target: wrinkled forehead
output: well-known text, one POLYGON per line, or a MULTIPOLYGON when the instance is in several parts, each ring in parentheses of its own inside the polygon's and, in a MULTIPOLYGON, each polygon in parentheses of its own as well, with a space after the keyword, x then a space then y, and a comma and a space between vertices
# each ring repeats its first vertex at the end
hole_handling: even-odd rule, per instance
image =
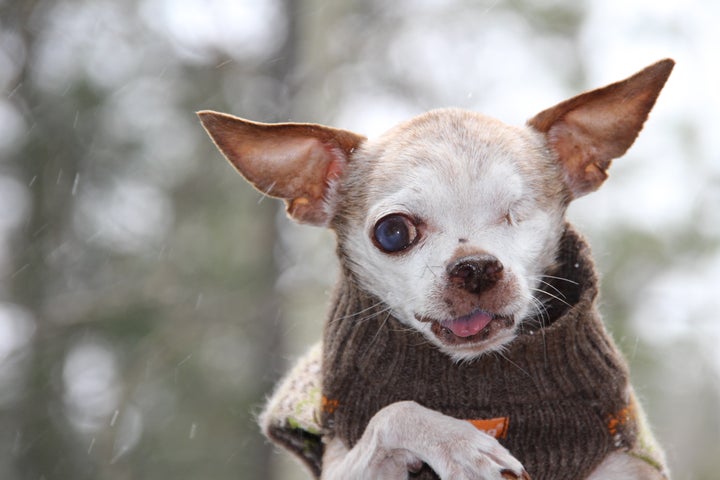
POLYGON ((368 178, 371 196, 377 201, 382 197, 392 196, 399 190, 411 190, 421 196, 436 193, 438 188, 454 191, 453 195, 472 195, 483 189, 522 194, 523 182, 534 182, 533 178, 540 174, 544 160, 543 145, 539 136, 527 129, 508 126, 497 120, 477 114, 461 111, 446 110, 427 114, 400 125, 389 132, 374 145, 375 152, 371 152, 375 166, 368 178))

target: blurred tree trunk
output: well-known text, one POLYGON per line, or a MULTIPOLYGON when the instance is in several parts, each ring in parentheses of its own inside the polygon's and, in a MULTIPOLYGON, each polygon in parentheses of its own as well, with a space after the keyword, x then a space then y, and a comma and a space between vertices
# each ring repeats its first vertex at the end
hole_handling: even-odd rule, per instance
POLYGON ((48 294, 61 275, 51 257, 54 250, 63 246, 68 240, 68 228, 72 205, 73 184, 83 150, 73 130, 73 115, 65 108, 70 106, 70 95, 60 104, 37 88, 30 74, 30 62, 35 56, 37 43, 36 30, 28 27, 41 25, 50 6, 47 2, 28 1, 7 3, 2 9, 6 28, 14 26, 15 33, 21 38, 27 57, 12 88, 13 94, 10 100, 23 116, 28 128, 22 147, 10 161, 27 190, 30 200, 27 220, 14 239, 14 273, 10 279, 10 294, 14 301, 33 314, 36 328, 28 353, 29 357, 26 381, 19 408, 13 418, 4 418, 4 425, 15 425, 15 464, 23 479, 51 478, 61 463, 64 474, 73 479, 93 478, 88 469, 77 463, 68 450, 60 457, 57 450, 68 445, 62 413, 62 390, 57 378, 63 363, 65 342, 59 340, 64 331, 55 325, 45 309, 48 294))

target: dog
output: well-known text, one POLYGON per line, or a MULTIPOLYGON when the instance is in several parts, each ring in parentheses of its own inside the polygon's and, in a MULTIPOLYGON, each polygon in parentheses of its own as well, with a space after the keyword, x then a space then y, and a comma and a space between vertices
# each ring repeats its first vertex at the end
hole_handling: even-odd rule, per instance
POLYGON ((211 111, 197 112, 204 127, 230 163, 263 194, 285 200, 288 216, 301 223, 333 229, 342 272, 320 347, 301 360, 274 394, 260 420, 266 434, 299 456, 316 476, 326 479, 402 479, 407 478, 480 479, 668 479, 664 455, 654 439, 628 380, 627 366, 601 323, 596 305, 597 281, 587 245, 564 217, 571 201, 598 189, 607 177, 611 161, 623 155, 634 142, 675 64, 666 58, 622 81, 575 96, 537 114, 519 128, 483 115, 458 109, 434 110, 405 121, 373 141, 350 131, 312 124, 262 124, 211 111))

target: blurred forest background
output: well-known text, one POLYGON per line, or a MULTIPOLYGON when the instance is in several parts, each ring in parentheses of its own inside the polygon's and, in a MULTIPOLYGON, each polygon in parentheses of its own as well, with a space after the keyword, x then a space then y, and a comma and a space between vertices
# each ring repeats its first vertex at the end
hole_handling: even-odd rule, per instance
POLYGON ((220 157, 194 117, 195 110, 211 108, 258 120, 321 122, 374 136, 399 120, 433 107, 460 106, 516 123, 580 91, 618 80, 661 58, 672 55, 679 63, 635 147, 614 165, 610 180, 600 191, 573 204, 571 217, 589 237, 603 273, 603 308, 608 324, 631 362, 635 384, 669 456, 676 479, 716 479, 720 464, 720 128, 719 2, 652 0, 420 0, 0 0, 0 479, 302 479, 308 476, 264 441, 253 421, 264 399, 289 363, 318 337, 336 270, 329 233, 288 223, 276 201, 262 201, 220 157))

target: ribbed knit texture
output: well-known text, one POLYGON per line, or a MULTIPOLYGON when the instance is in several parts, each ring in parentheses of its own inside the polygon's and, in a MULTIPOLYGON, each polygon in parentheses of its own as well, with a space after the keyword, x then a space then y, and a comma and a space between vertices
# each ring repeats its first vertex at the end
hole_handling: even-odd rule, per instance
MULTIPOLYGON (((534 480, 575 480, 586 477, 613 449, 629 450, 635 445, 637 434, 634 417, 622 417, 630 402, 627 366, 607 333, 596 310, 597 278, 587 245, 569 226, 563 237, 559 257, 560 268, 552 275, 573 281, 553 281, 564 297, 562 302, 550 302, 544 328, 532 329, 541 319, 528 323, 502 354, 487 354, 472 362, 455 363, 423 337, 388 314, 379 300, 358 289, 345 276, 336 293, 336 301, 324 331, 323 374, 323 396, 331 407, 323 410, 321 423, 330 436, 338 436, 350 447, 358 441, 371 417, 380 409, 396 401, 409 400, 460 419, 510 418, 507 436, 500 440, 523 464, 534 480), (623 421, 609 425, 620 415, 623 421)), ((419 477, 432 479, 435 474, 426 469, 419 477)), ((552 295, 560 293, 550 288, 552 295)))

